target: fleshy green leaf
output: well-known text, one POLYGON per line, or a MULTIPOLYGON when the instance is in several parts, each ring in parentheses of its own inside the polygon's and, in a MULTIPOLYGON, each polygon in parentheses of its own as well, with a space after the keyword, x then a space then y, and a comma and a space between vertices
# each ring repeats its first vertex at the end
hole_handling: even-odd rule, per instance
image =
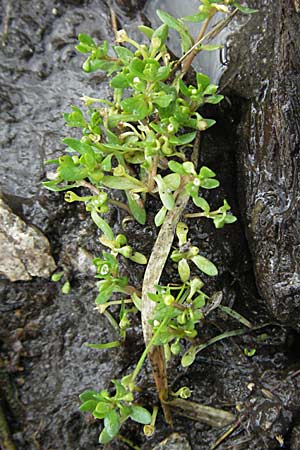
POLYGON ((169 193, 163 192, 159 192, 160 197, 163 204, 166 209, 167 207, 167 210, 171 210, 173 209, 175 205, 175 201, 173 195, 169 193))
POLYGON ((213 189, 219 187, 220 183, 217 179, 210 178, 206 178, 200 181, 200 185, 202 188, 209 189, 213 189))
POLYGON ((82 402, 85 402, 89 400, 95 400, 95 395, 97 395, 97 392, 92 390, 87 390, 80 394, 79 397, 82 402))
POLYGON ((197 255, 191 258, 191 259, 194 263, 199 269, 200 270, 209 276, 214 276, 218 275, 218 271, 216 266, 210 261, 206 258, 200 255, 197 255))
POLYGON ((187 173, 181 164, 175 161, 172 160, 168 162, 168 167, 169 165, 170 170, 181 175, 186 175, 187 173))
POLYGON ((147 265, 147 258, 142 254, 138 252, 133 252, 133 254, 128 258, 131 260, 139 264, 145 265, 146 263, 147 265))
POLYGON ((179 174, 177 173, 172 173, 174 174, 170 174, 164 177, 163 180, 168 189, 169 189, 172 191, 176 191, 179 187, 181 182, 181 178, 179 174))
POLYGON ((83 143, 79 140, 74 138, 66 138, 61 141, 73 150, 81 154, 83 154, 91 150, 91 146, 89 144, 83 143))
POLYGON ((87 45, 91 47, 95 47, 96 45, 94 41, 91 36, 90 36, 86 34, 81 33, 78 35, 78 39, 80 43, 87 45))
POLYGON ((139 31, 143 33, 150 41, 154 33, 154 30, 151 28, 144 25, 139 25, 138 27, 139 31))
POLYGON ((87 347, 94 349, 106 349, 119 347, 122 344, 118 341, 112 341, 112 342, 100 344, 87 344, 86 343, 87 347))
POLYGON ((192 132, 184 134, 180 136, 172 136, 169 140, 170 143, 177 145, 185 145, 192 142, 195 138, 197 133, 196 131, 194 132, 192 132))
POLYGON ((236 3, 233 3, 234 6, 243 13, 246 14, 252 14, 258 12, 259 12, 259 10, 250 8, 248 7, 243 6, 235 2, 236 3))
POLYGON ((210 207, 208 203, 205 199, 201 197, 196 196, 192 198, 192 199, 195 205, 199 207, 206 213, 208 213, 210 211, 210 207))
POLYGON ((92 219, 97 226, 104 234, 108 239, 113 240, 114 240, 114 235, 112 230, 108 223, 103 219, 100 216, 95 210, 91 211, 91 215, 92 219))
POLYGON ((80 406, 79 410, 82 412, 90 412, 92 413, 95 409, 97 405, 97 400, 87 400, 80 406))
POLYGON ((133 405, 130 414, 130 418, 136 422, 143 424, 150 424, 152 418, 150 412, 146 409, 140 406, 137 406, 133 405))
POLYGON ((207 13, 198 13, 190 16, 186 16, 182 17, 182 20, 189 22, 198 23, 203 21, 207 18, 209 14, 207 13))
POLYGON ((139 223, 143 226, 146 222, 146 211, 144 207, 139 205, 137 201, 132 198, 128 192, 126 192, 128 203, 130 210, 133 215, 133 216, 137 221, 139 223))
POLYGON ((178 271, 180 278, 183 283, 188 281, 190 277, 190 269, 187 260, 184 258, 180 260, 178 264, 178 271))
POLYGON ((118 57, 125 65, 130 63, 134 56, 134 55, 130 50, 125 47, 119 46, 114 46, 113 48, 115 52, 118 57))
POLYGON ((167 208, 163 206, 158 212, 155 216, 154 222, 157 227, 161 226, 164 221, 167 212, 167 208))
POLYGON ((215 172, 212 171, 212 170, 205 166, 202 166, 200 170, 200 174, 199 172, 200 177, 207 178, 211 178, 216 176, 215 172))
POLYGON ((112 410, 105 416, 104 420, 104 424, 107 435, 111 437, 109 438, 114 438, 118 433, 120 428, 120 424, 119 417, 116 411, 112 410))
POLYGON ((103 445, 108 444, 112 439, 109 434, 108 434, 106 429, 104 428, 100 434, 99 437, 99 443, 103 445))

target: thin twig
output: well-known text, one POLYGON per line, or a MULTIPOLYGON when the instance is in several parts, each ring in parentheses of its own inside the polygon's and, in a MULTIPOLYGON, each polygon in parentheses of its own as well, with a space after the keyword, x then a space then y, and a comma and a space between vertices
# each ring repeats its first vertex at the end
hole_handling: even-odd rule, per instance
POLYGON ((173 73, 180 65, 201 43, 206 40, 210 40, 212 39, 224 29, 230 22, 237 13, 239 9, 235 9, 228 17, 220 21, 205 35, 195 44, 177 61, 172 70, 173 73))
POLYGON ((117 38, 118 26, 116 14, 112 6, 111 5, 111 1, 109 1, 108 6, 109 4, 109 8, 111 19, 112 29, 115 35, 116 40, 117 38))
POLYGON ((210 450, 214 450, 223 442, 239 427, 241 423, 240 420, 238 420, 218 439, 210 449, 210 450))
MULTIPOLYGON (((199 50, 195 48, 186 58, 183 62, 182 73, 182 75, 186 74, 190 67, 194 58, 198 54, 199 50)), ((199 33, 194 42, 196 44, 198 44, 204 36, 207 30, 209 24, 214 14, 213 14, 205 20, 201 29, 199 33)))

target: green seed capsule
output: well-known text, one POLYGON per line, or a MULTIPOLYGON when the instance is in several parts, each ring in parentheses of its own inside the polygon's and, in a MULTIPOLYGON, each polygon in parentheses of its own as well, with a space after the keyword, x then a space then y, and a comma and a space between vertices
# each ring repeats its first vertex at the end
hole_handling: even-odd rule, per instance
POLYGON ((176 342, 172 344, 170 348, 173 355, 177 355, 179 354, 181 350, 181 346, 179 342, 176 342))
POLYGON ((165 305, 170 306, 172 305, 175 300, 175 298, 170 294, 166 294, 168 295, 164 295, 163 298, 165 305))

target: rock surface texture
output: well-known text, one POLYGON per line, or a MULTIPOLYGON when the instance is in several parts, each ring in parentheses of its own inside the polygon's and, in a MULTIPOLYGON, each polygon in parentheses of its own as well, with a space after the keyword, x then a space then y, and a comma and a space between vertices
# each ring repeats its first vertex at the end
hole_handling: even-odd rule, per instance
POLYGON ((298 1, 275 0, 271 2, 254 1, 251 5, 260 9, 259 17, 255 20, 250 20, 233 45, 229 70, 226 75, 225 83, 229 82, 231 93, 245 99, 241 103, 237 145, 237 159, 239 178, 240 204, 244 217, 247 236, 254 263, 257 285, 260 293, 277 320, 292 326, 300 331, 300 211, 299 207, 300 193, 300 69, 300 17, 298 1), (248 42, 246 46, 245 35, 248 42))
POLYGON ((56 267, 54 260, 50 254, 50 247, 49 242, 45 236, 36 228, 28 225, 16 215, 12 211, 0 198, 0 274, 6 276, 10 281, 25 280, 29 280, 33 277, 41 277, 45 278, 49 277, 56 267))
MULTIPOLYGON (((119 379, 131 373, 144 348, 139 319, 132 316, 124 345, 116 349, 98 351, 87 347, 87 343, 105 343, 118 340, 120 336, 94 308, 97 291, 91 259, 101 256, 98 231, 82 205, 65 203, 62 194, 45 191, 41 185, 49 166, 44 165, 44 160, 57 158, 64 151, 61 139, 67 136, 78 137, 77 132, 64 126, 63 112, 69 112, 72 104, 81 107, 80 96, 85 95, 110 99, 109 83, 103 73, 83 74, 80 66, 84 58, 74 50, 78 33, 89 33, 97 40, 114 41, 109 5, 115 9, 119 25, 135 38, 141 39, 135 25, 143 22, 143 0, 24 0, 17 2, 5 0, 1 9, 0 82, 1 113, 0 143, 1 147, 0 184, 7 206, 3 205, 1 227, 6 223, 3 255, 10 260, 4 264, 7 277, 0 276, 0 397, 17 450, 96 450, 101 424, 79 411, 79 394, 86 389, 111 389, 110 379, 119 379), (64 272, 64 278, 58 284, 44 278, 55 268, 47 240, 36 229, 49 239, 58 270, 64 272), (71 293, 62 295, 61 288, 66 279, 71 283, 71 293), (12 230, 18 230, 18 241, 11 241, 12 230), (32 268, 32 260, 39 261, 39 270, 32 268), (29 243, 35 258, 26 253, 29 243), (41 246, 44 262, 39 258, 41 246)), ((207 194, 216 208, 227 198, 239 222, 216 231, 211 223, 193 220, 189 222, 191 240, 220 269, 215 281, 205 279, 208 295, 222 288, 224 305, 232 306, 256 325, 279 319, 299 330, 300 316, 299 279, 299 193, 299 131, 300 15, 296 0, 248 0, 249 5, 261 9, 259 14, 237 18, 239 24, 232 38, 233 49, 229 55, 229 64, 221 86, 228 98, 218 108, 211 106, 204 114, 217 120, 217 125, 203 134, 199 162, 217 172, 222 188, 207 194), (256 290, 253 267, 260 296, 256 290), (266 303, 273 315, 266 311, 266 303)), ((175 392, 187 384, 192 391, 192 400, 206 405, 218 407, 239 405, 243 424, 220 448, 238 448, 242 450, 278 449, 277 436, 283 435, 285 448, 299 449, 300 377, 289 375, 298 369, 300 343, 289 328, 272 325, 260 331, 252 331, 239 337, 222 340, 197 355, 197 360, 188 372, 180 366, 178 358, 169 364, 171 390, 175 392), (246 357, 244 348, 257 349, 253 357, 246 357)), ((141 426, 128 420, 121 433, 143 450, 172 448, 206 450, 212 447, 224 431, 174 415, 174 430, 185 437, 164 439, 170 434, 159 413, 154 436, 149 439, 144 438, 141 426)), ((157 203, 151 197, 146 227, 127 222, 125 233, 136 249, 149 256, 157 231, 153 223, 157 203)), ((205 323, 200 333, 204 342, 221 333, 239 328, 241 323, 215 310, 211 325, 205 323)), ((138 381, 141 389, 137 400, 150 409, 157 401, 149 367, 145 364, 138 381)), ((122 271, 138 288, 141 284, 143 268, 122 261, 122 271)), ((112 207, 107 217, 116 235, 122 231, 122 213, 112 207)), ((178 276, 171 262, 166 268, 163 281, 178 276)), ((128 450, 124 442, 115 439, 107 450, 128 450)), ((187 211, 195 212, 191 203, 187 211)))

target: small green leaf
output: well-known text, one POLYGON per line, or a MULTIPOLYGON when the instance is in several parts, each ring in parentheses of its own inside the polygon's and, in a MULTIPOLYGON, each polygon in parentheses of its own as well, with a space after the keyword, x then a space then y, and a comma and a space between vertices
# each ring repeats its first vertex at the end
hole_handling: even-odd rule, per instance
POLYGON ((224 96, 222 95, 213 95, 205 98, 205 103, 213 104, 217 104, 221 102, 224 98, 224 96))
POLYGON ((135 306, 138 310, 139 311, 141 312, 142 310, 142 299, 135 293, 134 292, 131 296, 131 298, 135 306))
POLYGON ((118 46, 114 46, 113 48, 115 52, 118 57, 125 65, 130 63, 133 58, 134 58, 134 54, 128 49, 126 47, 118 46))
POLYGON ((210 207, 208 203, 204 198, 197 196, 196 196, 192 198, 192 199, 195 205, 201 208, 205 213, 209 213, 210 209, 210 207))
POLYGON ((86 344, 87 347, 94 349, 106 349, 119 347, 122 344, 118 341, 112 341, 112 342, 100 344, 86 344))
POLYGON ((200 174, 199 172, 200 177, 205 178, 211 178, 216 176, 215 172, 212 171, 212 170, 205 166, 202 166, 200 170, 200 174))
POLYGON ((252 14, 258 12, 259 12, 259 10, 250 8, 248 7, 243 6, 235 2, 232 4, 239 10, 243 13, 246 14, 252 14))
POLYGON ((64 274, 64 271, 60 271, 62 272, 57 272, 52 275, 51 277, 51 281, 57 282, 60 281, 64 274))
POLYGON ((119 417, 116 411, 112 410, 105 416, 104 420, 104 424, 107 435, 111 437, 109 438, 114 438, 118 433, 120 428, 120 424, 119 417))
POLYGON ((182 17, 182 20, 189 22, 198 23, 204 21, 209 15, 209 13, 202 13, 202 12, 190 16, 186 16, 182 17))
POLYGON ((61 289, 62 293, 65 294, 69 294, 71 290, 71 286, 69 281, 66 281, 63 285, 61 289))
POLYGON ((210 78, 206 75, 201 73, 197 73, 196 75, 197 83, 198 87, 201 87, 201 90, 204 91, 210 83, 210 78))
POLYGON ((173 101, 174 97, 173 95, 169 94, 169 95, 162 93, 161 97, 160 95, 159 97, 158 94, 154 94, 156 95, 152 97, 152 102, 160 107, 164 108, 168 107, 171 102, 173 101))
POLYGON ((160 197, 164 207, 168 209, 166 210, 171 210, 173 209, 175 205, 175 201, 173 195, 169 193, 163 192, 159 192, 160 197))
POLYGON ((171 15, 165 11, 161 10, 157 10, 156 12, 161 21, 168 25, 170 28, 174 29, 179 32, 183 30, 184 29, 184 25, 180 20, 175 18, 171 15))
POLYGON ((142 254, 138 252, 133 252, 133 254, 128 258, 131 260, 136 263, 144 265, 147 264, 147 258, 142 254))
POLYGON ((100 434, 99 437, 99 443, 103 445, 108 444, 112 439, 109 434, 108 434, 106 429, 104 428, 100 434))
POLYGON ((224 47, 222 46, 224 45, 216 44, 201 44, 200 49, 206 51, 213 51, 217 50, 224 47))
POLYGON ((205 178, 200 181, 200 185, 202 188, 209 189, 213 189, 219 187, 220 183, 217 179, 209 178, 205 178))
POLYGON ((154 33, 154 30, 151 28, 144 25, 139 25, 138 28, 138 30, 144 34, 150 41, 154 33))
POLYGON ((176 145, 185 145, 192 142, 195 138, 197 133, 196 131, 194 132, 192 132, 184 134, 180 136, 174 136, 170 137, 169 142, 176 145))
POLYGON ((164 221, 167 211, 167 209, 164 205, 158 212, 155 216, 154 222, 157 227, 161 226, 164 221))
POLYGON ((181 164, 175 161, 172 160, 168 162, 168 166, 172 171, 181 175, 186 175, 187 173, 181 164))
POLYGON ((96 408, 98 403, 97 400, 87 400, 80 406, 79 410, 82 412, 90 412, 92 413, 95 409, 96 408))
POLYGON ((91 47, 95 47, 96 45, 94 41, 91 36, 90 36, 86 34, 81 33, 78 35, 78 39, 80 43, 87 45, 91 47))
POLYGON ((83 402, 85 402, 89 400, 95 400, 95 395, 97 395, 97 392, 92 390, 87 390, 85 391, 79 395, 80 400, 83 402))
POLYGON ((197 256, 193 256, 191 259, 198 268, 207 275, 210 276, 214 276, 218 275, 218 271, 216 266, 210 261, 206 258, 200 255, 195 255, 197 256))
POLYGON ((143 424, 150 424, 152 419, 152 417, 149 411, 146 409, 140 406, 137 406, 133 405, 130 414, 130 418, 136 422, 143 424))
POLYGON ((139 204, 136 200, 135 201, 127 191, 126 194, 130 210, 133 216, 137 221, 139 223, 143 226, 146 222, 146 211, 144 207, 139 204))
POLYGON ((124 74, 120 73, 111 79, 110 83, 111 87, 115 88, 124 89, 128 88, 130 85, 128 78, 124 75, 124 74))
POLYGON ((114 189, 123 190, 133 190, 136 192, 141 192, 145 190, 143 187, 141 182, 132 177, 127 177, 127 178, 119 176, 105 176, 102 181, 102 184, 107 187, 114 189))
POLYGON ((190 269, 187 260, 184 258, 180 260, 178 264, 178 271, 181 281, 184 283, 188 281, 190 277, 190 269))
POLYGON ((91 217, 94 222, 97 226, 104 234, 108 239, 112 240, 114 239, 114 235, 112 230, 108 223, 103 219, 100 216, 95 210, 92 210, 91 213, 91 217))
POLYGON ((91 150, 91 146, 89 144, 83 143, 80 140, 72 138, 66 138, 61 141, 73 150, 81 154, 83 154, 90 151, 91 150))
POLYGON ((170 174, 164 177, 163 180, 168 190, 169 189, 172 191, 176 191, 179 187, 181 182, 181 178, 179 174, 177 173, 172 173, 174 174, 170 174))

